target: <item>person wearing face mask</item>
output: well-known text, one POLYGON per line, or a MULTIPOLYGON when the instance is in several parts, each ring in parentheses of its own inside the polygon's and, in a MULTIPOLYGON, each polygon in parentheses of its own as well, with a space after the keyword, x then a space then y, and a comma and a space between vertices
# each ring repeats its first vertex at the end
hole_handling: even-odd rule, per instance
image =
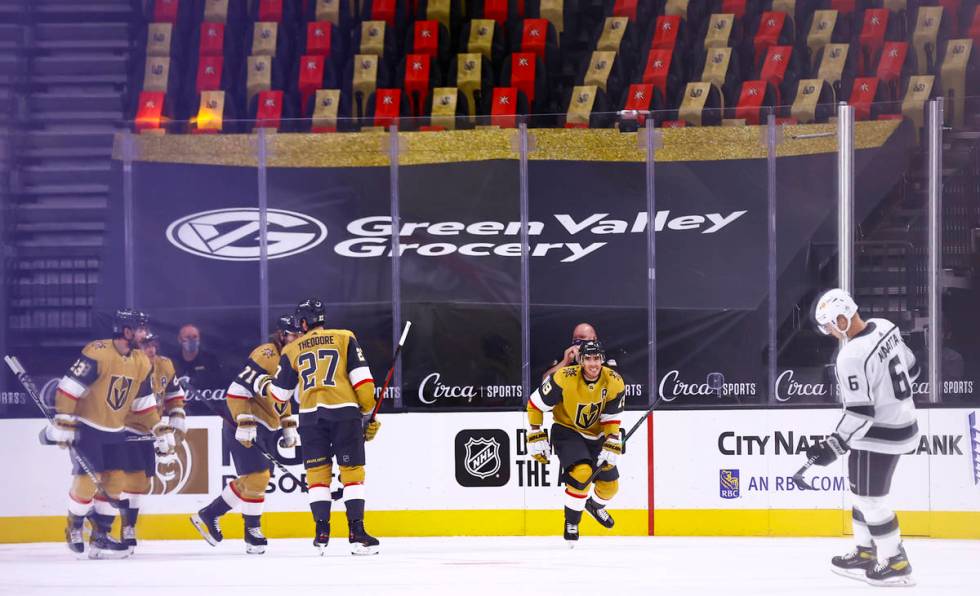
POLYGON ((180 355, 174 362, 177 379, 185 378, 195 389, 201 390, 218 388, 223 385, 224 381, 221 377, 221 366, 219 361, 213 353, 203 350, 200 331, 195 325, 188 323, 180 328, 177 338, 181 351, 180 355))

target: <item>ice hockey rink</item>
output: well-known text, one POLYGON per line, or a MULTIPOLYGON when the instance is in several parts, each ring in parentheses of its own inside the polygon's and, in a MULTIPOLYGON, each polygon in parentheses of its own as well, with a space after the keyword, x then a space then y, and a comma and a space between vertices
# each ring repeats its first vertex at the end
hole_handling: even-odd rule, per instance
MULTIPOLYGON (((361 596, 372 594, 525 594, 537 596, 581 594, 792 595, 863 594, 882 589, 835 575, 828 568, 829 556, 849 549, 849 541, 839 538, 585 537, 575 549, 569 549, 559 537, 453 538, 391 538, 382 540, 382 555, 356 558, 346 553, 346 540, 333 540, 325 558, 317 555, 307 539, 273 539, 265 556, 245 556, 240 540, 228 539, 214 549, 201 541, 158 541, 142 543, 133 558, 122 562, 79 560, 60 543, 5 545, 0 548, 0 593, 24 595, 82 594, 160 596, 271 594, 347 594, 361 596)), ((909 594, 944 596, 975 594, 980 581, 980 541, 913 539, 905 540, 918 585, 906 589, 909 594)))

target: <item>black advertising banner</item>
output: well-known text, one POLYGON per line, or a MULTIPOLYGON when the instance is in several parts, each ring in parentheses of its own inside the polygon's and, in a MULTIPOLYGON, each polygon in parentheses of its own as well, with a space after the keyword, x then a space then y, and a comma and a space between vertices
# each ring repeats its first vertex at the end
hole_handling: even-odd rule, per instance
MULTIPOLYGON (((391 358, 394 312, 392 305, 393 234, 399 239, 398 317, 414 322, 402 359, 404 406, 415 410, 522 408, 520 190, 519 162, 508 131, 470 131, 457 133, 401 133, 406 144, 394 173, 386 158, 387 135, 279 135, 272 138, 267 179, 269 316, 289 312, 300 299, 317 295, 327 304, 327 325, 354 329, 379 380, 391 358), (398 194, 399 226, 392 226, 392 192, 398 194)), ((626 381, 629 406, 647 404, 647 305, 646 228, 653 226, 657 235, 657 393, 665 406, 767 405, 767 163, 757 144, 723 155, 711 147, 684 154, 658 154, 655 182, 656 212, 647 215, 645 165, 634 141, 614 131, 541 131, 538 146, 528 163, 530 340, 531 384, 567 349, 575 323, 593 322, 626 381), (573 132, 581 139, 620 143, 619 156, 549 150, 546 144, 573 132)), ((164 353, 177 358, 176 333, 183 323, 199 325, 204 346, 221 358, 226 378, 209 390, 218 399, 250 349, 260 342, 258 176, 254 164, 254 138, 195 138, 206 147, 179 158, 165 148, 175 139, 141 139, 143 160, 134 166, 137 307, 150 311, 164 340, 164 353)), ((781 156, 777 174, 779 317, 781 323, 816 286, 806 260, 816 243, 832 239, 835 156, 826 151, 781 156)), ((857 219, 865 217, 894 186, 902 170, 882 167, 909 138, 877 123, 878 144, 856 152, 857 219)), ((804 370, 780 370, 779 403, 832 403, 832 392, 815 386, 826 377, 823 357, 804 370)), ((110 252, 124 249, 117 234, 110 252)), ((118 307, 109 296, 102 308, 118 307)))

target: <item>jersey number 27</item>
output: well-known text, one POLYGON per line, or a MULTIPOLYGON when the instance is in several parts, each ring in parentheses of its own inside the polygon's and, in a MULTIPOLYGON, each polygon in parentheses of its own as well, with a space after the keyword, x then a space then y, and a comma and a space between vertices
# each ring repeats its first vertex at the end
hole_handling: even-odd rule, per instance
POLYGON ((298 371, 302 380, 302 391, 311 390, 317 383, 318 371, 324 370, 322 385, 326 387, 332 387, 336 385, 334 379, 339 359, 339 352, 334 349, 321 349, 315 352, 303 352, 296 361, 299 366, 298 371))

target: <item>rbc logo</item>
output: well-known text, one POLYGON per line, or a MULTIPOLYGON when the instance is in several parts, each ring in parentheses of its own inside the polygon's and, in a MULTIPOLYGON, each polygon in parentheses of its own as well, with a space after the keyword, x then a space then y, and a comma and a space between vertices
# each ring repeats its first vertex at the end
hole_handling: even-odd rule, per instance
POLYGON ((739 469, 721 469, 719 479, 720 493, 720 497, 726 499, 733 499, 740 497, 740 490, 739 469))

